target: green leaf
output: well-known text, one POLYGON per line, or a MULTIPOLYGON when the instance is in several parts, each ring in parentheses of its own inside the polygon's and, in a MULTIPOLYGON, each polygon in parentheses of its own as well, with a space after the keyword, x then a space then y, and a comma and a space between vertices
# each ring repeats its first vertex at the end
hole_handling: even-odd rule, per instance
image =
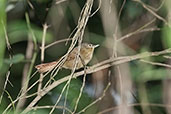
POLYGON ((159 69, 155 69, 151 70, 153 69, 146 71, 145 70, 142 74, 141 72, 141 76, 140 74, 139 77, 136 79, 139 81, 147 82, 148 81, 157 80, 161 80, 167 77, 168 76, 166 70, 167 69, 161 68, 157 68, 159 69))
MULTIPOLYGON (((16 21, 9 24, 8 25, 8 34, 11 45, 12 44, 22 41, 26 41, 28 38, 28 28, 26 22, 19 20, 21 21, 16 21)), ((32 25, 32 28, 36 38, 39 43, 43 42, 42 41, 43 30, 36 26, 32 25)), ((46 43, 48 43, 52 42, 53 38, 52 33, 48 31, 46 34, 46 43)))
POLYGON ((14 55, 12 59, 5 59, 5 63, 9 64, 13 64, 18 63, 24 60, 24 55, 22 54, 16 54, 18 55, 14 55))
POLYGON ((171 48, 171 28, 170 27, 166 25, 166 26, 163 27, 162 32, 162 38, 163 36, 162 40, 164 44, 165 47, 167 48, 171 48))
MULTIPOLYGON (((82 83, 79 79, 72 79, 72 82, 71 80, 69 91, 68 90, 67 102, 69 105, 68 109, 69 107, 72 111, 74 109, 76 102, 80 92, 80 90, 82 83)), ((92 100, 84 90, 81 97, 81 98, 79 102, 79 104, 77 110, 78 111, 79 111, 85 107, 92 102, 92 100)), ((56 94, 53 96, 60 96, 58 95, 62 92, 61 91, 66 83, 64 83, 60 85, 53 91, 53 94, 56 94)), ((65 91, 63 95, 65 98, 66 91, 65 91)), ((53 99, 52 99, 53 101, 55 100, 53 99)), ((63 99, 65 99, 64 97, 63 99)), ((63 104, 62 102, 61 104, 63 104)))
POLYGON ((4 56, 6 44, 5 41, 5 34, 4 27, 6 27, 6 14, 5 10, 6 6, 6 0, 0 0, 0 71, 3 65, 4 57, 4 56))

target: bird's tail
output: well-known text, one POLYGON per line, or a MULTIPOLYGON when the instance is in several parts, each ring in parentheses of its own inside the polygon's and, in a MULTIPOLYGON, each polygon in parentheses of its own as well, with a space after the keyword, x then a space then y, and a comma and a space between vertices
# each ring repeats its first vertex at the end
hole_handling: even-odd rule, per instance
POLYGON ((40 64, 35 66, 35 68, 39 71, 37 72, 44 73, 51 70, 56 66, 58 62, 56 61, 52 61, 54 62, 44 63, 40 64))

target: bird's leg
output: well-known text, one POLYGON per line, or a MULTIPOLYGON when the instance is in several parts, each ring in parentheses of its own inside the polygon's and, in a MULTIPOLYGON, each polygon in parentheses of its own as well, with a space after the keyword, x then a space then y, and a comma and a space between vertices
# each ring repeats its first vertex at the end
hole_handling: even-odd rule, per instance
POLYGON ((85 63, 82 57, 81 56, 80 54, 79 57, 84 68, 84 69, 88 69, 88 67, 85 63))

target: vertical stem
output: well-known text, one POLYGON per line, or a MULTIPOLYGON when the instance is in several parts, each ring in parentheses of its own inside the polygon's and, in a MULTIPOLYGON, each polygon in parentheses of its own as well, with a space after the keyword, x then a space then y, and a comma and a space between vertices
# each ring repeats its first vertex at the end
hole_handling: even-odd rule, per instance
MULTIPOLYGON (((0 33, 1 31, 0 36, 2 35, 2 39, 3 37, 2 41, 5 37, 7 46, 9 53, 9 57, 11 60, 12 56, 12 55, 10 51, 11 51, 11 48, 7 34, 7 32, 6 27, 4 23, 5 19, 4 21, 2 17, 0 20, 1 20, 0 23, 0 33), (3 29, 5 30, 2 30, 3 29)), ((8 70, 6 74, 6 78, 3 88, 0 98, 0 104, 1 104, 5 90, 8 82, 9 81, 10 71, 9 69, 11 68, 12 64, 13 63, 10 63, 9 68, 8 70)), ((0 47, 2 45, 3 46, 2 48, 5 53, 5 49, 6 45, 0 44, 0 47), (4 47, 4 50, 3 48, 4 47)), ((0 62, 1 63, 0 67, 1 65, 0 70, 1 72, 1 67, 3 66, 1 66, 3 63, 3 56, 2 58, 2 62, 0 62)), ((0 76, 1 78, 2 73, 0 76)), ((1 42, 4 43, 4 41, 1 42)), ((2 51, 1 49, 0 53, 2 51)), ((4 56, 4 54, 1 55, 4 56)), ((1 84, 0 87, 2 87, 1 84)))
MULTIPOLYGON (((147 92, 144 84, 146 84, 141 82, 140 82, 138 90, 138 92, 140 99, 140 104, 144 104, 148 104, 147 92)), ((149 107, 148 106, 144 106, 142 105, 142 108, 143 114, 151 114, 151 111, 149 107)))
MULTIPOLYGON (((171 85, 171 79, 169 78, 168 78, 164 80, 163 81, 163 98, 164 104, 169 105, 171 104, 171 87, 170 89, 171 85)), ((165 6, 167 11, 167 20, 169 24, 168 32, 169 31, 170 33, 171 29, 171 25, 170 27, 171 23, 171 8, 170 6, 171 2, 170 0, 166 0, 165 2, 165 6)), ((167 39, 170 39, 170 35, 169 34, 167 35, 163 35, 162 39, 164 42, 171 41, 167 39), (163 37, 166 36, 168 37, 163 37)), ((166 107, 166 112, 167 114, 171 114, 171 109, 170 107, 166 107)), ((167 73, 168 77, 169 77, 171 72, 170 69, 167 69, 167 73)), ((171 47, 170 43, 166 43, 167 44, 163 46, 167 47, 171 47)), ((169 61, 166 62, 170 65, 171 65, 171 61, 169 58, 169 61)))
MULTIPOLYGON (((46 32, 48 27, 47 24, 44 24, 43 27, 43 33, 42 40, 41 53, 41 62, 45 61, 44 60, 44 54, 45 46, 45 42, 46 32)), ((43 75, 43 73, 40 74, 40 75, 38 89, 38 95, 42 87, 43 75)))
MULTIPOLYGON (((22 93, 25 93, 27 89, 28 86, 29 85, 25 83, 29 80, 28 74, 30 66, 30 63, 26 63, 24 66, 23 71, 22 81, 21 88, 23 87, 22 93)), ((31 59, 33 54, 33 50, 34 46, 32 41, 31 38, 29 38, 27 45, 26 54, 26 59, 30 60, 31 59)), ((23 97, 23 99, 19 100, 18 104, 17 105, 17 112, 16 110, 17 114, 19 110, 20 111, 23 107, 26 101, 26 99, 24 98, 27 94, 26 93, 23 97)), ((30 37, 30 35, 28 36, 30 37)))
POLYGON ((20 90, 23 92, 21 92, 21 96, 23 96, 23 97, 19 99, 17 106, 17 108, 15 109, 17 109, 16 113, 18 113, 19 109, 20 111, 21 109, 25 104, 26 99, 25 96, 27 95, 27 91, 26 93, 28 86, 29 82, 29 78, 30 78, 33 67, 37 54, 38 53, 33 51, 37 49, 36 38, 30 24, 30 22, 28 14, 26 12, 26 18, 28 29, 28 42, 26 52, 26 57, 27 59, 31 59, 31 63, 26 63, 23 70, 22 84, 22 88, 24 89, 20 90))
POLYGON ((6 27, 6 11, 5 13, 6 0, 0 0, 0 71, 2 69, 4 57, 5 49, 6 45, 5 40, 5 34, 3 28, 5 24, 6 27))
MULTIPOLYGON (((6 44, 5 41, 5 35, 4 26, 6 26, 6 13, 5 12, 6 0, 0 0, 0 71, 1 72, 3 66, 4 56, 6 44)), ((1 76, 3 74, 0 73, 0 85, 0 89, 3 89, 1 87, 3 87, 2 79, 1 78, 4 76, 1 76)), ((1 101, 3 97, 3 92, 4 94, 3 90, 1 94, 0 92, 1 96, 0 97, 0 104, 1 106, 1 101)), ((4 89, 5 87, 7 85, 4 85, 4 89)))

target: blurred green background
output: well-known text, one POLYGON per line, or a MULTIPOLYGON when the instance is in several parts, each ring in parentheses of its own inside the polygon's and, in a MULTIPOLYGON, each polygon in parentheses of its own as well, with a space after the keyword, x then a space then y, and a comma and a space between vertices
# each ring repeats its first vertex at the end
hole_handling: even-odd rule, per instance
MULTIPOLYGON (((30 0, 26 1, 22 0, 1 0, 0 3, 0 94, 4 93, 2 101, 0 105, 0 112, 1 114, 11 101, 15 100, 20 90, 26 64, 28 64, 27 75, 30 77, 36 70, 34 66, 41 63, 40 48, 42 42, 43 26, 46 22, 49 27, 46 34, 45 45, 51 44, 56 41, 68 38, 77 25, 78 20, 81 11, 86 1, 84 0, 67 0, 60 3, 60 0, 30 0), (6 77, 10 71, 9 79, 5 91, 3 89, 6 77), (6 38, 8 39, 11 46, 9 50, 6 38)), ((107 35, 110 31, 114 32, 115 30, 109 27, 107 23, 110 19, 109 25, 115 25, 114 28, 118 26, 117 34, 121 36, 131 33, 146 25, 149 22, 155 19, 147 28, 158 28, 158 30, 139 33, 123 40, 122 43, 124 46, 125 53, 120 52, 120 49, 118 45, 119 56, 132 55, 148 51, 160 51, 171 47, 171 29, 169 25, 170 24, 171 6, 170 0, 141 0, 151 10, 163 18, 167 23, 163 21, 143 7, 141 3, 131 0, 126 1, 122 10, 120 17, 118 16, 124 1, 122 0, 109 0, 103 1, 95 0, 93 5, 92 12, 96 11, 100 3, 101 5, 100 10, 91 17, 90 17, 86 27, 83 42, 88 42, 94 44, 100 44, 99 48, 95 50, 94 56, 92 60, 89 64, 89 66, 110 58, 113 47, 113 36, 107 35), (109 8, 112 13, 106 14, 104 8, 109 8), (115 12, 116 18, 111 17, 115 12), (118 19, 118 23, 113 19, 118 19), (104 15, 109 15, 108 17, 104 15)), ((143 62, 139 60, 128 62, 132 90, 130 90, 131 96, 128 103, 148 103, 165 104, 164 106, 140 105, 133 107, 133 113, 138 114, 170 114, 171 110, 167 107, 171 106, 170 82, 171 84, 170 75, 170 69, 159 65, 154 65, 143 62)), ((111 80, 112 85, 103 100, 90 107, 83 113, 90 114, 94 114, 109 108, 116 106, 121 103, 115 102, 121 98, 117 98, 117 94, 112 94, 111 91, 119 92, 117 88, 117 81, 113 80, 118 76, 113 74, 116 72, 111 70, 112 68, 100 71, 101 74, 95 73, 87 75, 86 84, 77 111, 78 112, 103 94, 103 90, 99 91, 98 88, 104 89, 109 81, 107 80, 111 80), (106 71, 110 70, 112 71, 112 78, 108 79, 106 71)), ((44 62, 50 62, 59 58, 66 53, 70 43, 65 46, 66 42, 62 42, 46 49, 45 54, 44 62)), ((72 80, 69 91, 66 105, 68 109, 73 110, 78 97, 82 82, 82 77, 80 77, 72 80)), ((41 106, 46 105, 53 106, 60 94, 65 83, 63 83, 44 96, 37 105, 41 106)), ((145 60, 161 63, 170 64, 170 53, 165 57, 161 56, 145 58, 145 60)), ((56 81, 72 73, 69 70, 61 69, 55 78, 56 81)), ((31 86, 35 81, 39 79, 39 74, 37 73, 30 81, 28 86, 31 86)), ((37 113, 48 113, 52 109, 45 108, 34 111, 37 113)), ((22 109, 23 109, 35 98, 33 97, 27 99, 22 109)), ((27 93, 31 94, 37 91, 37 86, 36 86, 27 93)), ((62 107, 66 96, 63 96, 59 104, 62 107)), ((54 113, 62 113, 62 109, 56 109, 54 113)), ((49 79, 49 75, 43 81, 44 84, 49 79)), ((15 111, 16 103, 15 106, 11 108, 11 112, 15 111)), ((118 113, 110 111, 105 114, 118 113)), ((121 73, 126 71, 121 70, 121 73)))

